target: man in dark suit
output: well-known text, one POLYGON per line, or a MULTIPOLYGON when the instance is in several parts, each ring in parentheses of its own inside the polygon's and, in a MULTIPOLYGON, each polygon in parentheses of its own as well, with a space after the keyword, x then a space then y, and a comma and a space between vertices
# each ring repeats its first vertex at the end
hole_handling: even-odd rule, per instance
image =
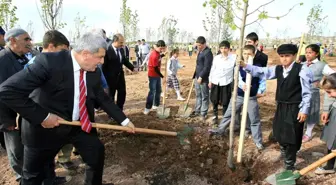
POLYGON ((134 67, 129 61, 129 52, 124 50, 124 37, 120 34, 113 35, 112 44, 109 45, 104 58, 104 63, 102 67, 109 89, 109 92, 112 99, 115 100, 116 91, 118 92, 117 97, 116 103, 122 111, 125 102, 126 96, 126 87, 123 66, 124 65, 133 72, 134 67))
MULTIPOLYGON (((23 69, 28 60, 24 55, 29 52, 32 46, 30 37, 28 33, 23 29, 15 28, 8 31, 5 35, 5 40, 7 43, 7 47, 0 52, 0 84, 16 73, 23 69)), ((22 172, 23 152, 23 147, 21 142, 21 138, 19 129, 17 126, 17 113, 4 104, 0 102, 0 130, 4 132, 5 143, 10 166, 14 170, 17 182, 21 177, 22 172)))
POLYGON ((195 81, 196 101, 195 110, 192 115, 193 116, 201 116, 202 121, 204 122, 206 118, 208 112, 209 104, 209 89, 208 85, 209 81, 209 76, 212 64, 213 59, 213 55, 210 49, 206 45, 206 39, 202 36, 201 36, 197 38, 196 42, 197 48, 199 52, 197 58, 196 65, 196 69, 194 73, 193 77, 195 81))
MULTIPOLYGON (((4 49, 5 43, 4 38, 5 32, 0 25, 0 51, 4 49)), ((3 132, 0 131, 0 144, 3 149, 6 149, 5 143, 4 136, 3 132)))
POLYGON ((134 125, 113 102, 106 94, 101 86, 100 75, 100 70, 96 70, 98 64, 102 63, 106 52, 107 46, 105 39, 99 35, 91 33, 86 33, 77 41, 72 51, 62 51, 54 53, 42 53, 36 57, 34 63, 30 65, 25 69, 10 78, 0 86, 0 101, 23 117, 22 124, 22 141, 24 145, 24 152, 23 175, 21 185, 40 185, 45 177, 44 165, 52 161, 62 146, 69 143, 73 144, 87 166, 84 185, 101 185, 104 163, 104 146, 98 138, 96 130, 92 128, 91 122, 94 122, 94 105, 99 104, 105 111, 110 116, 123 125, 129 127, 129 132, 134 132, 134 125), (58 122, 62 119, 69 121, 76 121, 80 120, 81 127, 61 125, 58 122), (33 99, 29 98, 30 93, 34 91, 33 99))

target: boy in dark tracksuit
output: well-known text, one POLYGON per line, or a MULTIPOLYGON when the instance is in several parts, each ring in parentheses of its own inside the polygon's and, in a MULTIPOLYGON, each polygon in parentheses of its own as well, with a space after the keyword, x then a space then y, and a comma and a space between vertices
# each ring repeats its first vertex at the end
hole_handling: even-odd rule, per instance
POLYGON ((280 61, 282 65, 280 65, 269 67, 259 67, 250 65, 243 62, 241 64, 242 67, 253 76, 258 76, 267 79, 277 79, 276 99, 277 107, 273 123, 273 131, 276 141, 280 144, 281 152, 283 156, 286 170, 295 170, 296 154, 300 148, 302 143, 302 139, 304 122, 306 119, 309 112, 311 95, 311 83, 313 79, 313 75, 309 68, 295 62, 296 55, 298 50, 296 46, 291 44, 284 44, 279 47, 277 51, 280 57, 280 61))

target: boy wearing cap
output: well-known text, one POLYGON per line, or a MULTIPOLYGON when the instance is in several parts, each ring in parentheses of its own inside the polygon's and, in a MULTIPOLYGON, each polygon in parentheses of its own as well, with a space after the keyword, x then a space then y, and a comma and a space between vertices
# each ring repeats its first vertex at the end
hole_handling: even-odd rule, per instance
POLYGON ((310 107, 311 91, 311 83, 313 78, 313 74, 307 67, 297 63, 294 61, 298 50, 296 46, 292 44, 284 44, 279 46, 277 50, 282 65, 278 65, 270 67, 259 67, 247 64, 242 61, 240 65, 253 76, 263 78, 268 80, 273 79, 277 79, 276 99, 277 107, 273 123, 273 131, 276 141, 280 144, 281 154, 284 160, 286 170, 295 170, 296 154, 300 148, 302 143, 303 127, 310 107))

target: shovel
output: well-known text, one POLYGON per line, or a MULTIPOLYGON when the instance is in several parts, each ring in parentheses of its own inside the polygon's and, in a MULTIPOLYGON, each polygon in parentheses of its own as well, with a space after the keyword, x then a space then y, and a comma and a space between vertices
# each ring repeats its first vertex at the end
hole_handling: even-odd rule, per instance
POLYGON ((287 170, 281 173, 277 174, 275 174, 275 178, 270 178, 272 177, 267 178, 267 182, 273 185, 294 185, 296 184, 296 180, 300 178, 302 176, 315 169, 324 163, 333 158, 336 157, 336 150, 333 150, 331 153, 322 158, 310 165, 306 167, 299 171, 292 172, 291 170, 287 170))
MULTIPOLYGON (((169 136, 178 137, 179 140, 181 145, 189 144, 190 142, 188 138, 191 134, 193 130, 191 127, 185 126, 183 130, 180 132, 176 132, 159 130, 142 128, 135 128, 135 132, 138 133, 142 133, 160 135, 169 136)), ((124 131, 130 131, 130 128, 122 126, 105 124, 101 123, 91 123, 93 128, 109 129, 113 130, 124 131)), ((59 123, 65 125, 77 126, 81 126, 81 124, 79 121, 75 121, 71 122, 63 120, 60 120, 59 123)))
POLYGON ((192 108, 190 107, 188 107, 188 105, 191 95, 193 89, 194 83, 195 80, 192 80, 191 88, 190 89, 186 103, 181 105, 180 106, 178 110, 178 112, 177 116, 184 118, 188 118, 191 114, 192 112, 192 108))
POLYGON ((167 68, 168 58, 166 55, 165 59, 165 63, 166 61, 165 66, 164 78, 163 87, 163 101, 162 105, 158 107, 157 112, 157 116, 161 119, 165 119, 169 117, 170 113, 170 108, 166 108, 165 105, 166 95, 166 91, 167 75, 167 68))

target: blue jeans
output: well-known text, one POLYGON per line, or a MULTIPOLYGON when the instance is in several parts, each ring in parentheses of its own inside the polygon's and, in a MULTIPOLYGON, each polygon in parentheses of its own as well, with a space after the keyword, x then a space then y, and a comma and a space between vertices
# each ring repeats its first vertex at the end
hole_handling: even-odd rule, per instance
POLYGON ((195 84, 196 98, 195 113, 199 114, 199 112, 202 116, 206 116, 208 112, 209 104, 209 91, 208 82, 203 82, 200 84, 199 85, 196 79, 195 80, 195 84))
POLYGON ((147 97, 146 106, 147 109, 151 109, 153 105, 153 100, 154 102, 154 106, 159 106, 160 104, 161 85, 161 77, 149 77, 149 92, 147 97))

